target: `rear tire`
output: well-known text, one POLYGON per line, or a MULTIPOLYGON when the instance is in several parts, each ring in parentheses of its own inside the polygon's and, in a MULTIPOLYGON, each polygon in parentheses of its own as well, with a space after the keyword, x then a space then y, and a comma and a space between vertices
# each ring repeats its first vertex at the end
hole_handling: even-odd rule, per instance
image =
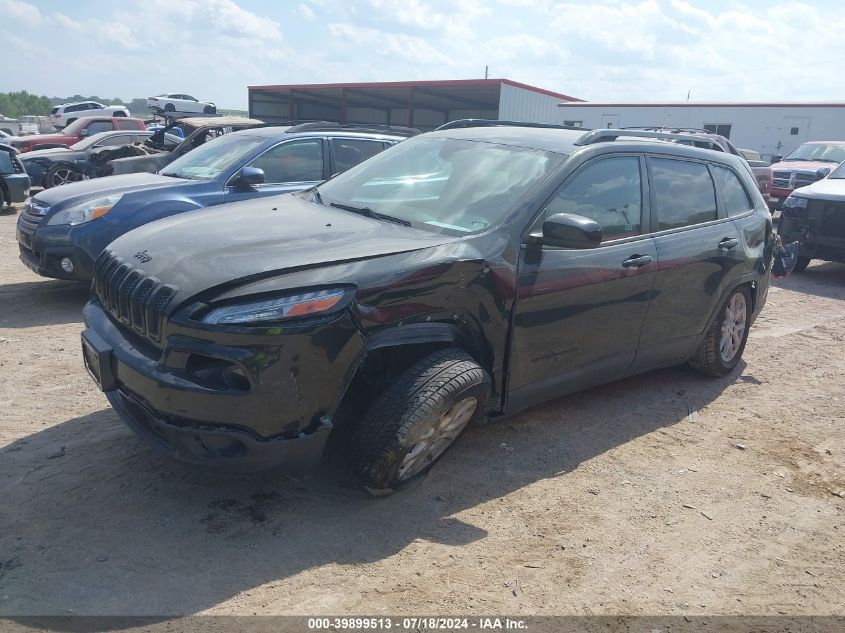
POLYGON ((71 124, 77 120, 76 118, 70 118, 72 119, 68 119, 62 129, 65 127, 66 127, 71 124))
POLYGON ((717 316, 694 355, 689 361, 690 366, 699 372, 717 377, 725 376, 733 370, 741 359, 748 337, 751 315, 751 295, 747 286, 740 286, 732 291, 720 308, 717 316))
POLYGON ((424 476, 447 451, 465 428, 474 420, 483 416, 490 385, 488 374, 463 350, 452 348, 433 353, 417 362, 395 379, 373 403, 352 433, 352 461, 356 475, 372 495, 382 497, 424 476))
POLYGON ((206 114, 215 114, 216 112, 216 108, 212 106, 205 106, 203 112, 206 114))
POLYGON ((800 272, 798 273, 804 272, 812 260, 812 258, 801 256, 797 257, 797 262, 793 272, 800 272))
POLYGON ((113 113, 113 117, 125 117, 127 116, 126 113, 125 113, 121 111, 117 111, 113 113))

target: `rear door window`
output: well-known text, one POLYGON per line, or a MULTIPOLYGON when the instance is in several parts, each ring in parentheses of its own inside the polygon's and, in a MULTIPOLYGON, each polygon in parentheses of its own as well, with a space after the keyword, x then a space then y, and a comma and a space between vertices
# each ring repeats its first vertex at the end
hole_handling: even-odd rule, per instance
POLYGON ((357 139, 331 138, 331 142, 334 155, 334 163, 333 174, 342 172, 362 161, 381 152, 385 147, 384 143, 380 141, 357 139))
POLYGON ((655 197, 658 223, 658 230, 666 230, 698 224, 716 220, 718 215, 714 185, 707 166, 703 163, 661 158, 652 158, 648 160, 655 197))
POLYGON ((558 190, 546 207, 545 217, 560 213, 576 214, 594 220, 602 226, 604 239, 616 239, 640 233, 642 213, 642 188, 639 157, 634 156, 617 156, 594 161, 582 168, 558 190))
POLYGON ((715 177, 722 194, 727 212, 729 216, 735 216, 740 215, 752 209, 753 205, 747 191, 736 174, 732 171, 723 167, 713 166, 715 177))
POLYGON ((110 136, 104 139, 97 144, 98 147, 103 146, 119 146, 133 143, 133 139, 132 135, 126 134, 110 136))

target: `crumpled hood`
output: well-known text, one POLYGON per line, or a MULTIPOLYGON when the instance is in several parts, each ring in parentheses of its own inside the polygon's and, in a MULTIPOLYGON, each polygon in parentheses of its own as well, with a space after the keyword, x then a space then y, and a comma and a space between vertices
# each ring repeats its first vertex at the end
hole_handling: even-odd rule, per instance
POLYGON ((31 159, 41 157, 54 157, 58 154, 65 154, 72 151, 69 147, 63 147, 61 148, 54 148, 30 151, 19 155, 19 158, 24 162, 31 159))
POLYGON ((173 186, 184 186, 187 181, 148 173, 137 173, 84 180, 45 190, 37 194, 34 199, 51 207, 63 202, 62 207, 96 197, 129 192, 152 187, 173 186))
POLYGON ((833 179, 829 178, 825 178, 814 183, 808 186, 797 189, 793 192, 796 196, 814 199, 821 199, 837 201, 845 201, 845 179, 837 178, 833 179))
POLYGON ((371 219, 350 212, 308 202, 290 194, 224 205, 215 208, 184 213, 139 227, 114 241, 107 250, 164 283, 176 285, 180 292, 174 306, 193 295, 214 288, 308 268, 423 249, 455 241, 456 237, 426 232, 385 221, 371 219))

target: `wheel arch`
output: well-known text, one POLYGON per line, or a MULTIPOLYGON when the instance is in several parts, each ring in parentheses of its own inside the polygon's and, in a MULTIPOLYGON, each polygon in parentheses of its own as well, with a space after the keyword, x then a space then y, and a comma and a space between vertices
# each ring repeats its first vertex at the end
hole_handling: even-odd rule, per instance
POLYGON ((343 424, 347 418, 356 419, 370 402, 381 393, 390 381, 422 358, 441 349, 452 347, 465 351, 489 373, 491 373, 489 355, 485 350, 482 337, 463 324, 451 322, 427 322, 398 325, 375 332, 366 337, 365 348, 357 365, 346 385, 338 404, 338 416, 343 424))

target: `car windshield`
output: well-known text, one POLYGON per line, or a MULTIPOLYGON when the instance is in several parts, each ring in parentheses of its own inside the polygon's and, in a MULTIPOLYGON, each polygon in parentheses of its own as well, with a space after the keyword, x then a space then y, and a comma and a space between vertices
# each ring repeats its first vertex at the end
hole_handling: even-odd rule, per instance
POLYGON ((787 156, 784 161, 817 161, 839 163, 845 161, 845 145, 805 144, 799 147, 787 156))
POLYGON ((845 179, 845 162, 843 162, 831 172, 828 177, 830 179, 845 179))
POLYGON ((190 151, 174 161, 161 171, 162 175, 188 179, 214 179, 230 167, 239 161, 256 147, 267 139, 244 135, 225 135, 209 141, 190 151))
POLYGON ((440 137, 421 136, 401 143, 363 162, 320 186, 317 191, 322 202, 371 212, 407 221, 416 227, 435 232, 459 235, 479 232, 500 223, 514 211, 518 202, 529 192, 538 186, 565 157, 559 154, 513 146, 440 137))

